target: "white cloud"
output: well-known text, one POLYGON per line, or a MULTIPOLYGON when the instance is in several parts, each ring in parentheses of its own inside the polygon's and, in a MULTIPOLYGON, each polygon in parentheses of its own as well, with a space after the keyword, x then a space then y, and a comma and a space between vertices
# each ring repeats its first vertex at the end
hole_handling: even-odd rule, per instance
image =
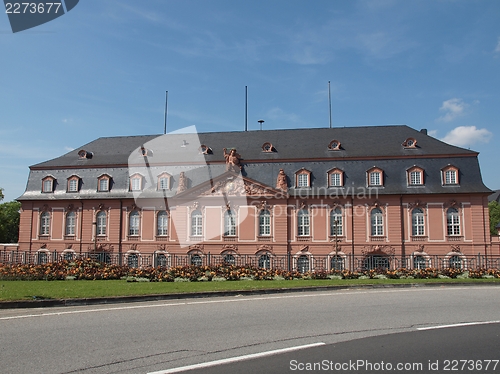
POLYGON ((439 110, 445 114, 436 120, 443 122, 449 122, 454 120, 459 117, 464 116, 465 112, 469 105, 459 98, 453 98, 443 102, 443 103, 439 110))
POLYGON ((452 130, 441 140, 447 143, 452 144, 458 146, 469 146, 478 143, 488 143, 493 135, 491 132, 486 129, 477 129, 476 126, 459 126, 452 130))
POLYGON ((65 146, 64 149, 65 151, 70 152, 74 150, 76 148, 68 147, 70 146, 65 146))
POLYGON ((428 135, 433 137, 437 137, 437 132, 439 131, 435 130, 430 130, 429 132, 428 130, 428 135))

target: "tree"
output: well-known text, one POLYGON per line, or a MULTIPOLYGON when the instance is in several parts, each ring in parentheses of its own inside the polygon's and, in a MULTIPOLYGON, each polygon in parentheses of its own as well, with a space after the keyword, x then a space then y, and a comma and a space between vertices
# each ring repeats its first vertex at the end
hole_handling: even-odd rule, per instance
POLYGON ((4 189, 0 188, 0 200, 1 202, 4 198, 3 190, 4 189))
POLYGON ((500 221, 500 204, 496 201, 490 201, 488 205, 489 210, 490 226, 490 233, 493 235, 498 235, 498 231, 497 231, 496 227, 500 221))
POLYGON ((21 206, 20 202, 14 201, 0 204, 0 243, 17 243, 18 241, 19 229, 20 213, 19 213, 21 206))

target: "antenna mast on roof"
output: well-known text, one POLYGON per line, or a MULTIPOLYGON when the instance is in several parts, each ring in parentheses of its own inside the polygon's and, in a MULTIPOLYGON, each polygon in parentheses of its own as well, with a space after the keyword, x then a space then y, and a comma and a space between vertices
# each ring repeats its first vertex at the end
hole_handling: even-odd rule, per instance
POLYGON ((245 86, 245 131, 248 131, 248 86, 245 86))
POLYGON ((166 91, 165 104, 164 122, 164 134, 166 134, 167 130, 167 118, 168 100, 168 91, 166 91))
POLYGON ((328 81, 328 91, 329 109, 329 127, 332 128, 332 116, 331 99, 331 94, 330 85, 330 81, 328 81))

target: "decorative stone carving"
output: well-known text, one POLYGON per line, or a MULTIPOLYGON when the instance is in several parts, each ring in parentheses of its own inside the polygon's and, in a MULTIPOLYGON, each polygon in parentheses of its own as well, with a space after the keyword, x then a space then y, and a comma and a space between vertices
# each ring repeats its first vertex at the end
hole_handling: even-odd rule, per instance
POLYGON ((363 256, 375 254, 379 254, 394 255, 395 253, 395 248, 389 245, 374 245, 367 248, 366 247, 361 250, 363 256))
POLYGON ((184 172, 180 172, 179 179, 178 187, 177 189, 177 193, 180 193, 186 191, 188 187, 188 180, 184 172))
POLYGON ((276 186, 277 189, 281 189, 282 190, 287 191, 288 187, 287 182, 287 176, 284 171, 283 169, 280 169, 277 179, 276 186))
POLYGON ((193 251, 197 251, 203 253, 204 247, 202 244, 194 244, 187 247, 189 248, 188 253, 193 251))
POLYGON ((461 253, 460 246, 461 245, 452 245, 451 248, 451 252, 457 253, 461 253))
POLYGON ((236 149, 231 149, 228 153, 226 148, 223 148, 224 153, 224 157, 226 161, 226 170, 229 171, 239 172, 242 168, 241 161, 240 163, 241 157, 236 151, 236 149))
POLYGON ((228 251, 232 251, 237 252, 238 250, 238 246, 233 244, 226 244, 222 246, 222 249, 221 253, 224 252, 228 251))
POLYGON ((423 253, 425 249, 425 245, 421 244, 419 245, 417 245, 417 247, 416 252, 423 253))
POLYGON ((232 195, 238 196, 253 195, 263 195, 268 194, 268 191, 264 188, 255 184, 245 183, 242 178, 234 178, 236 179, 219 181, 208 191, 201 193, 201 196, 209 196, 232 195))
POLYGON ((272 254, 272 246, 270 245, 264 244, 262 245, 258 245, 257 248, 257 252, 255 253, 264 252, 268 252, 272 254))

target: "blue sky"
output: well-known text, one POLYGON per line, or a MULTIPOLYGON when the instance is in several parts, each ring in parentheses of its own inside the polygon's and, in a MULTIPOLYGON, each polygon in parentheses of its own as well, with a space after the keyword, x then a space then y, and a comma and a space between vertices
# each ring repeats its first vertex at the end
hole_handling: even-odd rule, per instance
POLYGON ((258 119, 265 119, 264 129, 329 127, 328 84, 331 80, 332 118, 334 127, 406 124, 416 129, 427 128, 431 135, 450 143, 478 151, 484 181, 490 189, 500 189, 500 175, 497 171, 500 115, 500 0, 368 0, 362 1, 300 0, 82 0, 72 11, 54 21, 13 35, 6 14, 0 16, 0 182, 8 202, 23 194, 31 165, 59 156, 100 136, 162 134, 164 123, 165 90, 168 90, 168 132, 195 125, 199 132, 244 130, 245 86, 248 86, 248 114, 250 131, 259 129, 258 119))

